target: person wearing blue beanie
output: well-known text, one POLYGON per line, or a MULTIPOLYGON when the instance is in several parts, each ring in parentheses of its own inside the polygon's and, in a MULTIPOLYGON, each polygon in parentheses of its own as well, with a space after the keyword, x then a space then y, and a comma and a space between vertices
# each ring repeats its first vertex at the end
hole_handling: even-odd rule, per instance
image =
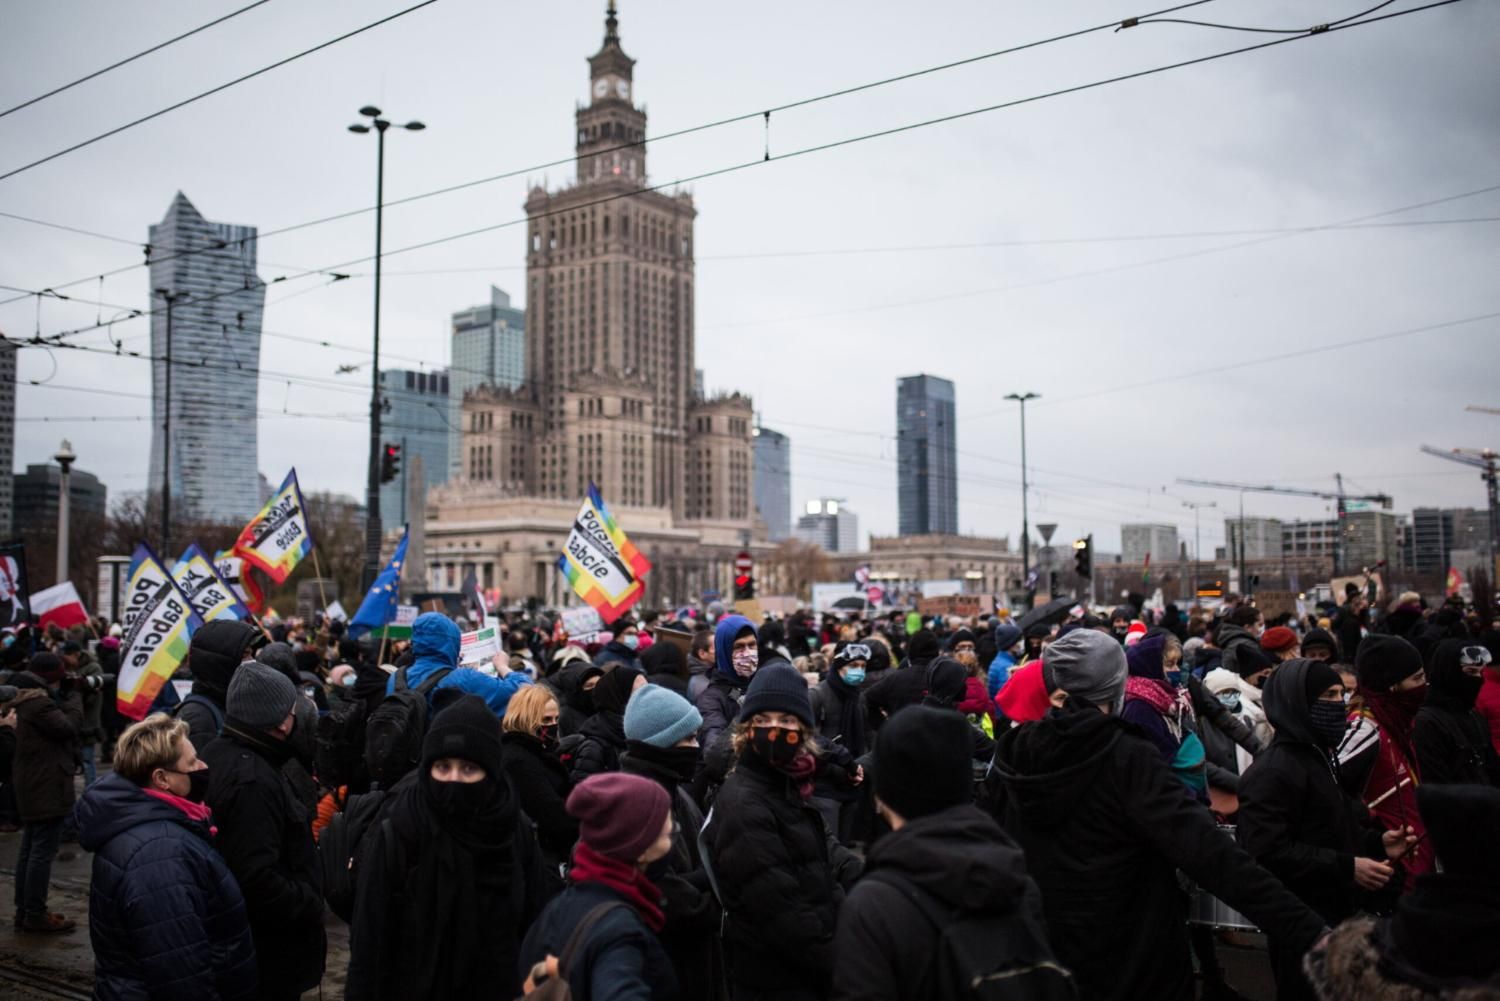
POLYGON ((682 696, 662 686, 647 683, 630 696, 624 715, 624 729, 627 740, 646 744, 656 748, 672 748, 688 738, 695 738, 703 720, 700 712, 682 696))

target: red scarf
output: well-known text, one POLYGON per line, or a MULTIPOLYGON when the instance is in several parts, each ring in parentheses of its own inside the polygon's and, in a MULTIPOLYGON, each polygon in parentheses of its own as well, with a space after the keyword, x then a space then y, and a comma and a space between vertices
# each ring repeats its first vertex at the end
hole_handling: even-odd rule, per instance
POLYGON ((170 793, 150 788, 143 788, 143 792, 179 810, 192 820, 206 825, 211 836, 217 836, 217 827, 213 824, 211 809, 204 803, 196 803, 170 793))
POLYGON ((814 776, 817 766, 817 760, 812 754, 804 751, 797 754, 788 765, 783 768, 778 769, 791 778, 796 786, 799 796, 804 800, 810 799, 814 790, 814 776))
POLYGON ((1425 684, 1418 688, 1401 691, 1381 691, 1370 689, 1361 689, 1359 693, 1369 714, 1374 720, 1382 733, 1403 757, 1410 768, 1415 772, 1416 757, 1412 743, 1412 733, 1416 714, 1425 700, 1428 688, 1425 684))
POLYGON ((572 883, 596 882, 606 886, 622 895, 637 911, 648 926, 655 932, 660 932, 664 925, 664 915, 661 908, 662 894, 641 869, 634 865, 600 854, 581 841, 575 846, 572 865, 567 876, 572 883))
POLYGON ((1151 679, 1131 675, 1126 680, 1126 697, 1147 703, 1161 715, 1170 718, 1174 721, 1179 721, 1189 706, 1187 693, 1163 680, 1151 679))

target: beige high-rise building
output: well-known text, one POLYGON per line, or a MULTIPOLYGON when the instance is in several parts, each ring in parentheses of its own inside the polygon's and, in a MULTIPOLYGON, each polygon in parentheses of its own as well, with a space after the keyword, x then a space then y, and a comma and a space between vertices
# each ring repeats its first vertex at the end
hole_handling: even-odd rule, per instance
MULTIPOLYGON (((634 103, 633 61, 621 48, 617 18, 611 2, 602 48, 589 59, 589 102, 576 109, 576 175, 573 184, 553 192, 537 186, 527 195, 526 380, 514 389, 483 387, 467 392, 462 405, 461 477, 433 494, 428 532, 434 586, 445 586, 444 525, 503 519, 503 498, 527 502, 524 520, 533 527, 540 510, 568 511, 557 529, 559 546, 589 483, 594 481, 633 539, 648 526, 701 549, 704 568, 718 567, 718 547, 738 548, 751 542, 753 517, 752 400, 737 392, 704 398, 695 391, 693 225, 696 213, 691 195, 650 190, 646 166, 646 113, 634 103)), ((505 561, 495 562, 496 585, 511 595, 555 600, 555 583, 539 570, 543 558, 555 560, 557 549, 532 553, 518 580, 506 577, 505 561)), ((689 588, 719 589, 715 568, 696 575, 684 564, 675 584, 648 581, 648 596, 690 601, 689 588)), ((468 551, 457 555, 453 570, 473 564, 482 581, 484 562, 468 551)), ((496 541, 509 554, 518 538, 496 541)))

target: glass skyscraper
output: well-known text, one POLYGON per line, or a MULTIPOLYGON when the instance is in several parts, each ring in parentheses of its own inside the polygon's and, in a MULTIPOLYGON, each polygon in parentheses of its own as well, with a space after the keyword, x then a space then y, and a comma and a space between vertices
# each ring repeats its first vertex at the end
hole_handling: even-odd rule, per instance
POLYGON ((898 526, 900 535, 941 534, 958 534, 955 390, 952 381, 929 375, 918 375, 899 379, 897 393, 898 485, 898 526))
MULTIPOLYGON (((257 430, 258 378, 264 286, 256 273, 256 228, 206 221, 185 195, 178 191, 162 221, 149 229, 151 328, 151 355, 157 359, 172 358, 170 401, 166 397, 166 361, 152 362, 152 434, 148 494, 160 491, 163 459, 167 461, 174 521, 243 522, 259 508, 257 430), (161 290, 178 297, 171 308, 171 341, 169 346, 167 304, 161 290), (169 404, 171 441, 164 440, 162 422, 169 404)), ((285 471, 273 472, 278 482, 285 471)))
POLYGON ((397 478, 380 486, 380 511, 388 526, 396 527, 408 520, 408 485, 411 481, 411 463, 414 456, 421 455, 425 487, 441 485, 447 480, 450 442, 449 425, 449 375, 446 371, 426 372, 406 370, 384 370, 381 374, 382 397, 387 408, 382 419, 383 441, 401 446, 400 470, 397 478))
POLYGON ((509 294, 492 285, 490 303, 452 314, 451 360, 448 383, 448 423, 453 432, 448 438, 448 454, 445 478, 461 479, 463 475, 461 420, 464 393, 485 384, 510 389, 520 386, 525 378, 525 312, 511 307, 509 294))
POLYGON ((790 445, 787 435, 765 428, 756 428, 752 430, 754 463, 753 490, 755 507, 767 525, 769 541, 781 541, 792 535, 791 510, 790 445))

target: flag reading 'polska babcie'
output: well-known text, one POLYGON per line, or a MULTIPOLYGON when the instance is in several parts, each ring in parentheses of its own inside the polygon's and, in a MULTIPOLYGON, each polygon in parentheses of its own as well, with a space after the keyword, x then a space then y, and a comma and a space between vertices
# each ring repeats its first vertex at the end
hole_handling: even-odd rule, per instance
POLYGON ((604 503, 596 485, 591 483, 588 494, 572 527, 563 553, 556 564, 577 594, 601 613, 607 623, 616 619, 643 596, 643 578, 651 570, 651 564, 629 540, 604 503))
POLYGON ((205 622, 224 617, 240 620, 250 618, 250 612, 226 582, 221 579, 206 554, 197 543, 192 543, 185 551, 173 569, 172 576, 195 611, 205 622))
POLYGON ((144 719, 162 687, 187 655, 192 634, 201 623, 191 604, 149 547, 140 543, 134 553, 125 588, 123 622, 117 683, 117 708, 121 714, 133 720, 144 719))
POLYGON ((259 513, 243 528, 232 549, 247 563, 262 570, 277 584, 283 583, 298 563, 312 551, 314 545, 306 515, 306 511, 294 468, 287 475, 280 487, 259 513))

